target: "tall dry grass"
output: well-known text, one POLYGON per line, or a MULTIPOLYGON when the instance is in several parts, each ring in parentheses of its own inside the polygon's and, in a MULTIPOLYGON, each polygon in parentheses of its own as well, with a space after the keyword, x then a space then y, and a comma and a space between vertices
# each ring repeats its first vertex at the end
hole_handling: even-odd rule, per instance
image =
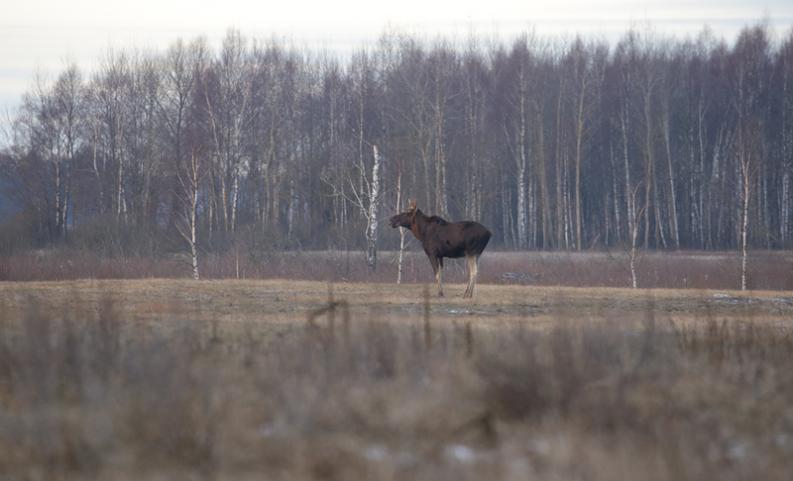
POLYGON ((275 334, 254 323, 230 331, 213 322, 194 322, 174 317, 161 324, 139 324, 123 319, 109 298, 95 311, 67 310, 55 317, 30 305, 24 316, 15 318, 0 312, 0 478, 10 480, 62 479, 145 480, 151 479, 276 480, 349 479, 389 480, 560 479, 616 480, 789 479, 793 449, 793 337, 785 326, 704 318, 681 326, 658 319, 651 304, 634 322, 588 322, 560 313, 552 329, 533 329, 520 322, 485 328, 465 322, 435 325, 428 309, 416 317, 377 323, 350 316, 343 299, 334 299, 295 329, 275 334))

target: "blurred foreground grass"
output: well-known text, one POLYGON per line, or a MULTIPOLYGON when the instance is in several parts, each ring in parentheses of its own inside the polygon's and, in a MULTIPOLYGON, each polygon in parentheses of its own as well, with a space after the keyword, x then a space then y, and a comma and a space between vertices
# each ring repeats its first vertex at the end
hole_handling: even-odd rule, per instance
POLYGON ((485 286, 476 302, 424 299, 418 286, 403 286, 401 293, 367 291, 364 286, 308 284, 138 282, 143 284, 57 284, 5 285, 0 297, 0 478, 11 480, 310 479, 431 480, 503 479, 508 480, 615 480, 789 479, 793 456, 793 339, 785 297, 760 294, 644 292, 597 290, 514 290, 485 286))

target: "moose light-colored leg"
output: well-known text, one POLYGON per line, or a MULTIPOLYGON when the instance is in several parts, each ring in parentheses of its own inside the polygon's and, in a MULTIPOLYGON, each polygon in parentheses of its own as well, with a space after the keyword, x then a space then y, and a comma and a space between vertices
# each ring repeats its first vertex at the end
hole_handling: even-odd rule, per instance
POLYGON ((443 267, 442 258, 436 257, 428 253, 429 260, 431 264, 435 277, 438 288, 438 293, 439 297, 443 297, 442 286, 442 269, 443 267))
POLYGON ((442 258, 438 258, 438 268, 436 272, 436 280, 438 288, 438 297, 444 297, 442 286, 443 278, 443 262, 442 258))
POLYGON ((478 275, 478 268, 479 256, 475 256, 473 264, 473 271, 471 275, 471 288, 469 297, 473 298, 473 294, 475 286, 477 281, 478 275))
POLYGON ((476 259, 474 256, 467 256, 466 259, 467 263, 468 277, 468 283, 463 298, 471 298, 473 294, 473 287, 475 271, 476 259))

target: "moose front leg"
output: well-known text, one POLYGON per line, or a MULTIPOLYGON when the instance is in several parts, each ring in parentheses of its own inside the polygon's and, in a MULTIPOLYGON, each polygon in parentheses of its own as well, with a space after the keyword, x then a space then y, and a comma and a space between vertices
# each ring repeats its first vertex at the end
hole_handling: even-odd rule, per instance
POLYGON ((442 280, 443 264, 442 257, 437 257, 432 255, 428 255, 430 261, 434 272, 437 285, 438 289, 438 297, 443 297, 444 296, 442 288, 442 280))

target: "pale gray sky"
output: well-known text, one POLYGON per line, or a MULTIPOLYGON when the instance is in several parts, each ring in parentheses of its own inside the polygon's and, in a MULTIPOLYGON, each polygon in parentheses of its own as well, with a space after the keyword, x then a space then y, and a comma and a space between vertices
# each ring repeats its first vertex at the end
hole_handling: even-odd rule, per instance
POLYGON ((35 70, 52 78, 68 60, 75 61, 85 71, 90 71, 108 48, 163 49, 178 37, 189 38, 204 34, 212 41, 221 38, 229 27, 237 28, 247 35, 259 38, 282 36, 311 47, 348 50, 375 39, 386 29, 410 32, 430 37, 440 34, 465 38, 471 33, 509 38, 530 28, 540 34, 569 35, 576 33, 598 36, 613 40, 631 26, 651 24, 658 34, 683 36, 695 34, 708 24, 716 35, 732 39, 741 27, 767 17, 777 34, 786 33, 793 23, 793 0, 707 0, 701 1, 665 0, 628 1, 584 0, 400 0, 389 2, 374 0, 331 0, 321 2, 305 0, 138 0, 134 1, 94 0, 0 0, 0 113, 17 107, 21 94, 30 87, 35 70))

